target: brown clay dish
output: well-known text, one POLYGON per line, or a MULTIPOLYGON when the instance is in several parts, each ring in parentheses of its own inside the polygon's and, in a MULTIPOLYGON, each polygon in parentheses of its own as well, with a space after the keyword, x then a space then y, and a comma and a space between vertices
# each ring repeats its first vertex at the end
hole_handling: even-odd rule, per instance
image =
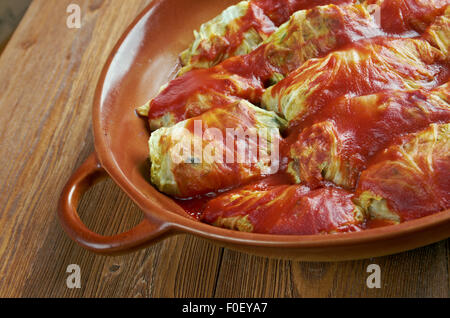
POLYGON ((360 232, 330 235, 314 235, 310 236, 257 234, 232 231, 205 224, 191 217, 169 197, 156 190, 149 182, 147 145, 149 134, 144 121, 134 114, 134 106, 142 104, 155 94, 161 86, 173 77, 178 65, 178 55, 192 41, 192 30, 237 1, 230 0, 154 0, 128 29, 111 54, 99 80, 93 107, 94 138, 96 150, 74 174, 68 182, 60 198, 59 216, 63 226, 71 238, 83 247, 95 252, 105 254, 126 253, 149 245, 170 235, 189 233, 213 241, 219 245, 254 254, 271 257, 313 261, 331 261, 357 259, 393 254, 437 242, 450 237, 450 211, 446 211, 397 225, 365 230, 360 232), (145 213, 144 219, 138 226, 126 233, 107 237, 92 232, 81 221, 76 210, 80 196, 97 181, 106 176, 111 177, 145 213))

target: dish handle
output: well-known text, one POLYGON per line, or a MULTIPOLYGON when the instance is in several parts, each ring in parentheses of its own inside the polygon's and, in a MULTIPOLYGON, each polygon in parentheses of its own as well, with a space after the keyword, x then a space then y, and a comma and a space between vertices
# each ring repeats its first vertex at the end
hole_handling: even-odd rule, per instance
POLYGON ((132 251, 146 246, 162 238, 168 230, 168 226, 164 224, 155 224, 146 218, 134 228, 127 232, 111 236, 104 236, 93 232, 87 228, 80 218, 76 209, 80 198, 88 189, 104 178, 109 176, 99 162, 94 151, 88 158, 72 176, 67 183, 61 195, 59 205, 58 214, 63 227, 69 236, 80 245, 85 248, 94 252, 104 254, 118 254, 132 251))

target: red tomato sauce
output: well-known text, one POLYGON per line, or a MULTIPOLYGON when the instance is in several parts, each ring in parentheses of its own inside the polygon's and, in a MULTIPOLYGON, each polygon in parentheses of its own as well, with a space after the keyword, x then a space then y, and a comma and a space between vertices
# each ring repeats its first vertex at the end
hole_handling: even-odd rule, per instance
POLYGON ((276 31, 276 27, 273 23, 264 13, 260 8, 252 3, 250 3, 247 13, 241 18, 236 20, 237 24, 233 29, 237 29, 238 31, 231 30, 224 35, 222 41, 222 45, 215 44, 215 45, 204 47, 200 46, 200 53, 194 57, 193 61, 196 62, 200 60, 214 61, 224 55, 232 56, 243 42, 245 34, 252 29, 256 31, 260 34, 270 35, 276 31))
MULTIPOLYGON (((420 33, 424 31, 427 26, 433 22, 435 17, 443 14, 446 6, 450 4, 450 0, 431 0, 427 1, 419 0, 390 0, 382 2, 379 16, 381 20, 381 25, 384 31, 389 33, 396 34, 407 32, 413 30, 420 33)), ((368 4, 376 4, 379 0, 369 0, 368 4)))
POLYGON ((278 26, 282 24, 288 20, 292 14, 296 12, 296 11, 308 9, 318 6, 332 4, 347 4, 354 3, 356 0, 253 0, 252 2, 263 10, 266 15, 273 21, 276 26, 278 26))

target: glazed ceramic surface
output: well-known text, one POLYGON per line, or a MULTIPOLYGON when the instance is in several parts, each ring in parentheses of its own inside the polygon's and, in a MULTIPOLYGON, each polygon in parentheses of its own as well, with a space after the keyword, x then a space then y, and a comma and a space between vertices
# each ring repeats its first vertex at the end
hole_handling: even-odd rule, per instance
POLYGON ((190 216, 169 197, 157 191, 149 181, 148 143, 149 133, 146 121, 136 115, 134 109, 155 95, 161 86, 173 77, 179 67, 178 54, 187 47, 193 38, 193 30, 237 1, 217 0, 154 0, 129 28, 112 52, 99 81, 93 106, 93 121, 96 152, 89 157, 70 179, 61 196, 59 214, 63 226, 69 235, 82 246, 95 252, 107 254, 125 253, 144 247, 170 235, 185 233, 196 235, 237 250, 270 257, 315 261, 331 261, 366 258, 396 253, 437 242, 450 236, 450 210, 398 225, 366 230, 361 232, 331 235, 291 236, 243 233, 215 227, 200 222, 190 216), (111 177, 145 213, 144 220, 137 227, 126 233, 108 237, 99 235, 86 228, 78 216, 76 209, 80 196, 97 181, 106 176, 111 177))

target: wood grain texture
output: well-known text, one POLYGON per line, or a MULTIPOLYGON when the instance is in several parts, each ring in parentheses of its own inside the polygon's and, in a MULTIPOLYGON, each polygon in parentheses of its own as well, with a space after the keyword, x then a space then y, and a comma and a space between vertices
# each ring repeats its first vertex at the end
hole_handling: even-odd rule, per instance
MULTIPOLYGON (((204 240, 190 236, 172 237, 147 249, 133 254, 115 257, 98 256, 83 250, 66 237, 56 217, 57 201, 63 186, 71 174, 93 150, 91 107, 95 87, 103 65, 116 41, 135 17, 151 0, 79 0, 83 16, 83 27, 77 31, 66 28, 66 9, 71 0, 35 0, 0 58, 0 229, 0 297, 279 297, 360 297, 435 296, 448 297, 450 292, 449 251, 449 240, 423 248, 394 256, 361 261, 337 263, 305 263, 265 259, 220 248, 204 240), (66 269, 69 264, 79 264, 82 271, 82 288, 73 290, 66 288, 66 269), (382 289, 370 289, 366 288, 367 266, 373 263, 380 264, 382 271, 382 289)), ((141 212, 112 181, 106 181, 95 186, 84 196, 79 209, 86 224, 93 230, 103 234, 117 233, 133 227, 142 217, 141 212)))

